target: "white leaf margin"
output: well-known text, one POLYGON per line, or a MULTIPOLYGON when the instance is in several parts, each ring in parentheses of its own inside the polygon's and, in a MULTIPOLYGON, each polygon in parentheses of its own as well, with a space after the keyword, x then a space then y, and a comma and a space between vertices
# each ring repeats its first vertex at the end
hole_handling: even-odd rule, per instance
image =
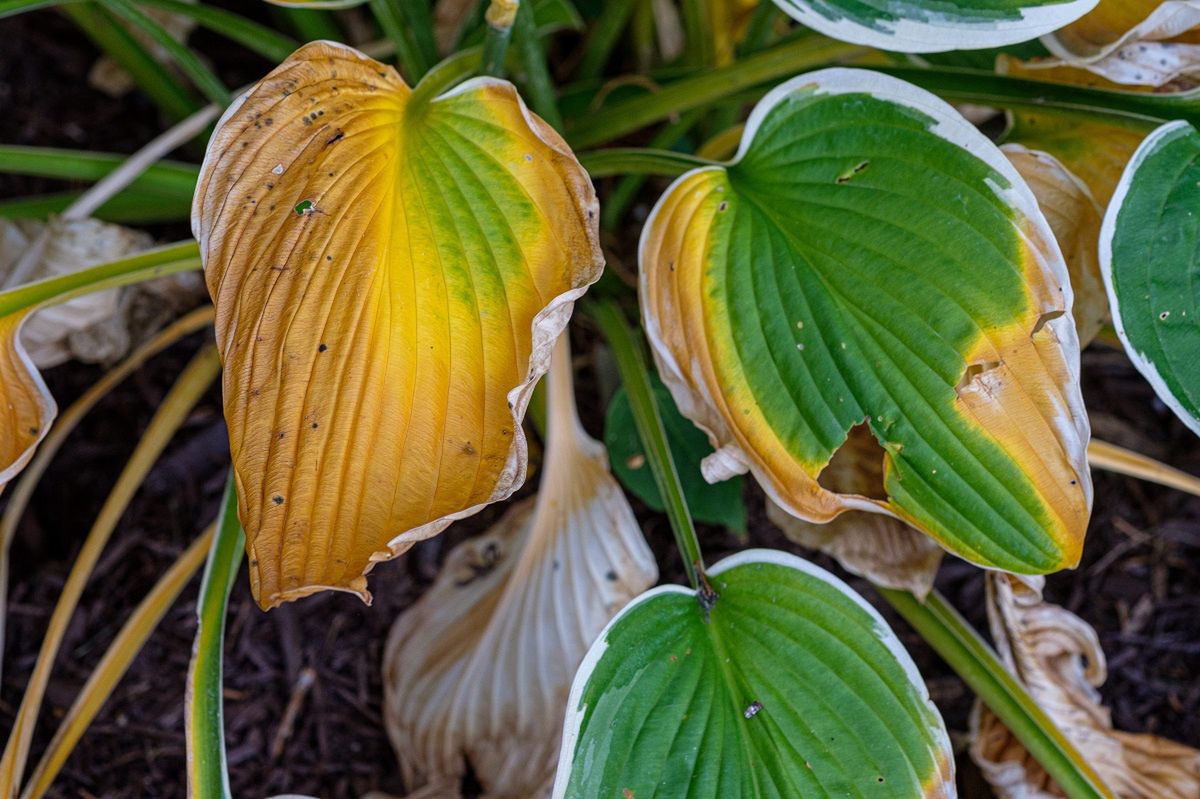
POLYGON ((973 22, 929 10, 935 21, 929 22, 907 19, 890 22, 879 21, 878 27, 866 26, 848 17, 832 19, 814 9, 809 0, 773 0, 778 7, 798 22, 834 39, 886 50, 913 53, 924 53, 993 48, 1022 42, 1048 34, 1073 22, 1093 9, 1100 0, 1072 0, 1054 5, 1033 6, 1021 9, 1021 20, 988 20, 984 22, 973 22))
MULTIPOLYGON (((705 571, 709 578, 715 578, 726 572, 746 565, 767 564, 792 569, 829 585, 854 602, 872 621, 877 638, 900 665, 918 697, 940 722, 942 716, 930 696, 925 682, 916 665, 898 637, 876 608, 840 578, 811 562, 785 551, 759 548, 745 550, 727 557, 705 571)), ((575 675, 568 700, 558 764, 551 799, 564 799, 573 771, 574 754, 578 743, 586 707, 583 703, 583 695, 597 666, 609 647, 608 639, 612 630, 637 607, 662 595, 680 595, 694 598, 697 592, 683 586, 670 584, 656 587, 635 598, 610 620, 588 651, 575 675)), ((957 796, 954 778, 955 768, 951 741, 943 722, 933 725, 931 744, 947 755, 947 772, 942 795, 952 797, 957 796)))
POLYGON ((1113 242, 1118 222, 1128 194, 1143 163, 1163 146, 1180 137, 1198 133, 1186 120, 1176 120, 1160 126, 1141 143, 1128 163, 1109 204, 1102 223, 1099 241, 1099 256, 1101 273, 1108 296, 1113 325, 1128 357, 1137 369, 1152 386, 1156 394, 1192 432, 1200 436, 1200 419, 1192 416, 1170 389, 1156 364, 1133 344, 1128 337, 1119 296, 1114 284, 1113 265, 1113 242))

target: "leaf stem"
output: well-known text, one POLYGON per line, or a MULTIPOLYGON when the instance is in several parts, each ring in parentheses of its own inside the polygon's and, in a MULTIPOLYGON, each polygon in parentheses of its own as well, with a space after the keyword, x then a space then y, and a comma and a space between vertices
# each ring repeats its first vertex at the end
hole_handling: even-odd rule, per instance
POLYGON ((415 85, 422 78, 428 66, 424 61, 415 44, 410 41, 406 32, 406 26, 400 4, 412 0, 370 0, 370 8, 384 33, 394 44, 397 58, 405 80, 411 85, 415 85))
POLYGON ((483 46, 481 73, 499 78, 505 77, 505 59, 514 24, 519 8, 519 0, 491 0, 486 13, 487 31, 483 46))
POLYGON ((1113 799, 1103 782, 1074 745, 1058 728, 1054 721, 1036 704, 1025 689, 1004 667, 995 653, 976 632, 938 592, 931 592, 923 605, 912 593, 875 586, 877 590, 934 649, 954 670, 1005 725, 1054 780, 1070 799, 1113 799))
POLYGON ((226 612, 233 582, 241 565, 245 539, 237 514, 237 501, 233 475, 231 471, 216 524, 217 528, 203 576, 197 608, 198 626, 188 673, 185 704, 185 729, 187 749, 188 799, 230 799, 231 793, 228 776, 223 724, 223 650, 226 612))
POLYGON ((588 302, 586 306, 588 313, 597 323, 612 349, 622 381, 626 389, 638 434, 645 445, 646 456, 664 504, 689 582, 696 589, 702 607, 710 607, 716 595, 707 580, 700 546, 677 470, 669 446, 667 436, 651 386, 647 363, 640 343, 619 306, 609 299, 588 302))
POLYGON ((514 23, 516 43, 525 73, 525 86, 529 94, 531 104, 536 113, 557 130, 562 130, 563 122, 555 96, 555 88, 547 66, 545 52, 538 34, 534 18, 534 10, 531 2, 525 2, 519 6, 514 23))
POLYGON ((717 165, 718 162, 675 151, 633 147, 627 148, 610 148, 579 153, 577 157, 588 173, 594 178, 616 175, 654 175, 677 177, 692 169, 717 165))

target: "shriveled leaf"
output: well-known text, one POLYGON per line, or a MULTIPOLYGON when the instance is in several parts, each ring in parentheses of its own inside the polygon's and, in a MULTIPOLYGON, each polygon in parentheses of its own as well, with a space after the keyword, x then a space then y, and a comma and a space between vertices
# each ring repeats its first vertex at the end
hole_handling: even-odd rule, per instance
POLYGON ((515 505, 487 534, 459 545, 449 556, 440 578, 415 606, 400 617, 389 638, 384 660, 385 720, 409 788, 430 799, 460 797, 459 787, 468 765, 489 799, 546 799, 558 758, 563 712, 574 674, 592 641, 620 608, 655 582, 657 569, 630 507, 608 469, 603 447, 584 433, 578 421, 571 392, 569 356, 564 341, 551 372, 549 438, 538 496, 515 505))
MULTIPOLYGON (((767 517, 792 540, 803 546, 819 550, 836 559, 842 567, 879 585, 909 591, 922 598, 932 589, 942 558, 942 549, 935 541, 900 520, 879 514, 850 511, 825 524, 817 524, 800 519, 784 510, 768 498, 766 502, 767 517)), ((879 447, 866 427, 860 426, 852 429, 847 440, 821 475, 822 484, 831 491, 875 497, 882 495, 883 473, 879 447)))
POLYGON ((534 384, 546 369, 552 343, 569 318, 574 302, 600 274, 596 202, 588 177, 557 134, 527 109, 510 83, 486 78, 472 80, 433 100, 413 95, 394 70, 346 47, 317 42, 301 48, 229 110, 209 145, 196 196, 192 226, 202 246, 224 364, 225 405, 255 597, 266 608, 331 587, 368 597, 365 574, 371 567, 514 491, 525 480, 526 444, 521 423, 534 384))
POLYGON ((1200 316, 1200 281, 1196 280, 1200 257, 1195 244, 1200 233, 1200 134, 1189 124, 1180 120, 1160 127, 1142 143, 1127 167, 1106 214, 1100 237, 1100 260, 1116 330, 1132 362, 1155 389, 1157 394, 1189 428, 1200 435, 1200 316))
POLYGON ((800 23, 833 38, 891 51, 912 52, 934 52, 992 48, 1029 40, 1057 29, 1077 19, 1095 7, 1097 0, 907 0, 903 2, 864 2, 860 0, 774 0, 777 5, 800 23))
MULTIPOLYGON (((723 525, 737 532, 746 532, 746 513, 742 498, 744 481, 738 476, 711 486, 704 479, 699 464, 713 451, 704 434, 680 415, 669 392, 659 379, 652 378, 652 387, 690 512, 694 518, 700 521, 723 525)), ((627 393, 621 387, 610 401, 605 423, 604 438, 613 470, 624 486, 654 510, 663 511, 665 506, 645 453, 645 448, 638 433, 627 393)))
MULTIPOLYGON (((1085 117, 1022 110, 1011 112, 1007 140, 1052 155, 1085 184, 1102 208, 1107 206, 1126 164, 1145 135, 1143 130, 1119 127, 1085 117)), ((1014 76, 1101 88, 1122 88, 1080 69, 1065 67, 1043 70, 1030 69, 1028 65, 1002 56, 997 63, 998 72, 1014 76)))
MULTIPOLYGON (((1151 735, 1134 735, 1113 730, 1109 712, 1101 703, 1097 689, 1106 677, 1105 657, 1093 628, 1064 608, 1042 601, 1040 581, 1024 582, 1003 574, 988 574, 988 611, 993 640, 1006 667, 1025 685, 1031 696, 1082 754, 1117 799, 1192 799, 1200 794, 1200 751, 1151 735)), ((971 754, 1001 799, 1053 799, 1065 795, 1001 722, 983 705, 977 702, 971 721, 971 754)))
POLYGON ((1086 185, 1050 154, 1029 149, 1017 144, 1006 144, 1001 149, 1034 193, 1063 253, 1074 294, 1073 314, 1081 348, 1091 342, 1109 318, 1108 302, 1100 272, 1097 247, 1103 212, 1086 185))
POLYGON ((1094 10, 1067 26, 1045 37, 1044 42, 1055 58, 1043 62, 1045 66, 1071 65, 1081 67, 1119 84, 1160 87, 1184 77, 1196 77, 1200 69, 1200 2, 1189 0, 1102 0, 1094 10))
POLYGON ((718 451, 704 463, 710 480, 748 468, 778 505, 808 521, 827 522, 850 508, 888 514, 926 531, 952 552, 982 565, 1029 573, 1050 572, 1077 563, 1090 508, 1091 486, 1086 461, 1088 426, 1078 387, 1078 351, 1067 271, 1051 231, 1026 184, 994 145, 940 100, 906 83, 868 71, 835 69, 799 77, 771 92, 751 115, 738 157, 727 166, 701 168, 681 177, 658 203, 642 237, 642 310, 660 372, 683 413, 708 432, 718 451), (884 499, 837 493, 817 480, 853 427, 865 422, 884 451, 884 499))
POLYGON ((674 585, 655 588, 628 605, 591 647, 572 689, 554 798, 641 797, 741 798, 831 796, 954 797, 952 754, 943 723, 906 651, 876 611, 836 577, 798 558, 776 551, 752 550, 725 559, 708 573, 718 597, 710 609, 702 608, 694 592, 674 585))

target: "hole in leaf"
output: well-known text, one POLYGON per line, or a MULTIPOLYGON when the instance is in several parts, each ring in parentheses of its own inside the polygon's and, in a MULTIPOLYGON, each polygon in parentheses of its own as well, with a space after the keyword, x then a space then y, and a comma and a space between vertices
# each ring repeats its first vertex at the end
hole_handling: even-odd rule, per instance
POLYGON ((855 494, 874 499, 887 499, 883 481, 883 464, 886 453, 865 421, 851 428, 843 445, 836 450, 831 460, 818 476, 818 483, 827 490, 841 494, 855 494))

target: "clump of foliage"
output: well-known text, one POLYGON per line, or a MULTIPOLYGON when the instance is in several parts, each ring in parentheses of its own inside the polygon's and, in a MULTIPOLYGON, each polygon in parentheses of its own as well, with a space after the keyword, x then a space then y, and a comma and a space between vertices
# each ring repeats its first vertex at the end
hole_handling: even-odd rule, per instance
MULTIPOLYGON (((539 494, 514 505, 490 532, 453 550, 435 587, 396 624, 385 657, 387 725, 411 791, 453 797, 469 771, 492 797, 956 796, 953 754, 943 722, 906 650, 875 609, 835 575, 784 551, 747 550, 709 566, 692 519, 744 528, 741 479, 757 481, 786 534, 868 578, 980 696, 972 753, 1001 796, 1190 796, 1200 789, 1194 753, 1176 744, 1114 732, 1080 665, 1103 657, 1083 621, 1041 599, 1042 576, 1078 564, 1092 507, 1091 467, 1121 470, 1197 492, 1197 481, 1092 438, 1080 391, 1080 349, 1097 336, 1119 343, 1173 412, 1200 433, 1200 282, 1196 281, 1200 142, 1193 3, 1095 0, 971 0, 864 3, 847 0, 579 0, 279 2, 282 32, 203 2, 0 0, 0 16, 57 5, 95 39, 177 125, 132 159, 0 146, 0 169, 100 181, 84 197, 25 202, 5 209, 133 223, 189 216, 195 238, 0 291, 0 486, 17 480, 3 524, 4 547, 38 474, 90 402, 152 353, 212 320, 216 340, 182 373, 102 513, 64 590, 0 766, 0 798, 39 797, 158 618, 208 553, 187 705, 190 796, 228 796, 219 693, 225 604, 244 551, 254 598, 264 610, 329 589, 370 599, 370 569, 520 489, 531 466, 527 413, 539 420, 539 494), (233 462, 222 515, 136 611, 33 774, 24 773, 49 668, 89 572, 131 495, 181 420, 219 371, 233 462), (168 327, 56 422, 56 406, 22 344, 21 325, 41 309, 77 296, 200 268, 213 303, 168 327), (609 406, 604 448, 578 421, 566 328, 578 312, 602 335, 623 385, 609 406), (276 64, 253 87, 233 92, 164 25, 163 14, 212 29, 276 64), (989 615, 997 655, 931 587, 944 551, 989 571, 989 615), (618 481, 669 520, 690 585, 664 585, 618 481), (639 231, 637 270, 606 270, 605 236, 639 231), (207 147, 201 166, 159 160, 192 139, 207 147), (969 120, 1006 112, 1003 147, 969 120), (345 42, 363 28, 382 40, 345 42)), ((52 235, 45 231, 13 270, 27 277, 52 235)))

